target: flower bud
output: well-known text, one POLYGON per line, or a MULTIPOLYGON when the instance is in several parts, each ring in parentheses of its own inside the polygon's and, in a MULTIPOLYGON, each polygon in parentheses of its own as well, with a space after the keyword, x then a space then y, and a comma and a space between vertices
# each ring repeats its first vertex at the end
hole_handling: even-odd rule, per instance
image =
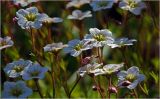
POLYGON ((122 84, 122 86, 127 86, 131 84, 131 82, 127 80, 128 81, 124 81, 122 84))
POLYGON ((117 87, 112 86, 108 88, 109 92, 112 93, 117 93, 118 92, 116 88, 117 87))

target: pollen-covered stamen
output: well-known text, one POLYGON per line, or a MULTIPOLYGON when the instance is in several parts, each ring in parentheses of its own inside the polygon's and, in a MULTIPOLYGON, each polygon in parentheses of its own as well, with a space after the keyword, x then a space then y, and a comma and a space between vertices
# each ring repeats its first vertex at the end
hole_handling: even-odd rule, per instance
POLYGON ((8 45, 7 44, 7 42, 6 41, 2 41, 1 43, 0 41, 0 46, 8 45))
POLYGON ((137 5, 137 3, 133 0, 128 0, 128 4, 131 8, 135 8, 137 5))
POLYGON ((82 44, 78 44, 73 48, 77 51, 80 51, 82 48, 82 44))
POLYGON ((28 21, 35 21, 36 17, 36 15, 32 13, 30 13, 25 16, 28 21))
POLYGON ((127 80, 132 82, 133 81, 135 80, 136 76, 133 74, 128 74, 126 77, 127 80))
POLYGON ((16 72, 20 72, 23 71, 24 68, 21 66, 16 66, 13 68, 16 72))
POLYGON ((11 94, 14 96, 18 97, 22 94, 22 90, 18 88, 15 88, 11 90, 11 94))
POLYGON ((98 41, 104 41, 105 40, 105 36, 102 34, 97 34, 93 36, 95 37, 94 38, 98 41))

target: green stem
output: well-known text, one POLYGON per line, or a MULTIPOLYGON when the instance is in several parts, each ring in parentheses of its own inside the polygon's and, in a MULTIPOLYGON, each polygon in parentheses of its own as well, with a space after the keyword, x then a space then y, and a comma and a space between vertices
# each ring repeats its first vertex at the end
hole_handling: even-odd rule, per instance
MULTIPOLYGON (((111 82, 111 77, 108 78, 109 83, 108 84, 108 88, 111 87, 112 83, 111 82)), ((110 93, 108 89, 108 98, 110 99, 110 93)))
POLYGON ((42 99, 43 97, 43 96, 40 90, 40 85, 39 87, 38 79, 36 79, 34 80, 39 94, 42 99))
POLYGON ((34 36, 32 29, 30 28, 31 39, 32 43, 33 52, 36 53, 35 47, 35 43, 34 36))
POLYGON ((74 85, 69 93, 69 98, 71 98, 71 95, 74 89, 80 80, 81 78, 80 76, 76 81, 74 85))
POLYGON ((133 93, 134 93, 136 99, 138 99, 138 97, 137 93, 135 89, 133 89, 133 93))
POLYGON ((96 50, 98 50, 99 62, 102 63, 103 62, 102 59, 101 53, 102 55, 101 48, 99 46, 98 49, 96 50))
POLYGON ((126 56, 124 52, 126 51, 126 48, 120 48, 122 55, 124 59, 125 65, 125 67, 126 71, 129 66, 129 64, 127 60, 126 56))
POLYGON ((99 93, 100 94, 102 99, 104 98, 104 97, 101 90, 100 86, 98 85, 96 81, 95 77, 94 75, 93 79, 96 86, 97 87, 99 87, 97 89, 99 93))

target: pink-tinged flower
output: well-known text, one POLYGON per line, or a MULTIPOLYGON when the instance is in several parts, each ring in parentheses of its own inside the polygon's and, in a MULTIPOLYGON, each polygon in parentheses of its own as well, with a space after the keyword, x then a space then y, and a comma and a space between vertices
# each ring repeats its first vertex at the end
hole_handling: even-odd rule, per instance
POLYGON ((78 8, 83 5, 86 4, 90 3, 91 0, 71 0, 66 6, 66 8, 74 7, 78 8))

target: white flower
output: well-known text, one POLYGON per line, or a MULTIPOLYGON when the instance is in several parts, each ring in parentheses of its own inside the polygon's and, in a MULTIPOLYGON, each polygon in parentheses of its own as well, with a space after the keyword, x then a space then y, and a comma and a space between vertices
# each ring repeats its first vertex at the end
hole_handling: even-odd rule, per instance
POLYGON ((91 63, 93 64, 88 64, 84 66, 79 68, 78 73, 81 77, 84 77, 85 74, 90 74, 88 75, 92 74, 91 75, 93 74, 95 76, 100 75, 98 74, 102 72, 102 69, 99 68, 102 67, 103 63, 100 64, 96 63, 91 63))
POLYGON ((88 45, 89 41, 83 40, 80 41, 79 39, 75 39, 68 42, 68 47, 64 48, 64 52, 66 53, 70 53, 71 55, 75 57, 81 54, 81 52, 86 50, 91 49, 91 46, 88 45))
POLYGON ((90 33, 91 34, 87 34, 84 38, 86 40, 91 41, 92 46, 95 47, 101 47, 105 45, 107 45, 111 43, 113 43, 114 40, 112 36, 112 32, 107 29, 104 29, 100 30, 96 28, 91 28, 89 29, 90 33))
POLYGON ((112 8, 113 4, 118 1, 116 0, 93 0, 90 4, 90 5, 93 9, 93 11, 98 11, 106 9, 112 8))
POLYGON ((58 23, 63 21, 63 19, 58 17, 54 17, 52 18, 47 15, 48 14, 43 13, 42 16, 44 16, 39 19, 39 20, 45 23, 58 23))
POLYGON ((127 10, 136 15, 140 15, 142 9, 146 8, 145 2, 144 4, 141 0, 123 0, 119 3, 119 7, 125 10, 127 10))
POLYGON ((62 42, 60 42, 58 43, 47 44, 44 48, 44 52, 52 52, 50 51, 56 52, 64 48, 65 47, 67 47, 66 43, 64 46, 62 42))
POLYGON ((79 8, 81 6, 85 4, 91 3, 90 2, 90 0, 71 0, 66 6, 66 8, 75 7, 79 8))
POLYGON ((128 38, 118 38, 120 39, 116 39, 113 43, 107 45, 110 46, 112 48, 120 47, 133 45, 133 41, 134 42, 138 41, 134 39, 129 40, 128 38))
POLYGON ((22 5, 20 6, 24 7, 28 5, 33 2, 37 2, 39 0, 13 0, 13 3, 16 5, 22 5))
POLYGON ((0 39, 0 50, 3 50, 1 49, 7 48, 13 46, 14 42, 10 39, 12 38, 7 36, 3 38, 1 36, 0 39))
POLYGON ((72 13, 72 15, 70 15, 69 14, 68 19, 81 20, 88 17, 92 17, 91 11, 82 12, 81 10, 74 10, 72 13))

